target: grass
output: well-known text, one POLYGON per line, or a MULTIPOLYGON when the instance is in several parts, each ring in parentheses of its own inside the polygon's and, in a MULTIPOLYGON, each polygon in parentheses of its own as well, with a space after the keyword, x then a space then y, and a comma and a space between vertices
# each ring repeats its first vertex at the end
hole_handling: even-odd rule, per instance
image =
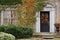
POLYGON ((60 40, 60 38, 55 38, 55 40, 60 40))
MULTIPOLYGON (((20 40, 41 40, 41 38, 30 38, 28 39, 17 39, 20 40)), ((60 38, 55 38, 55 40, 60 40, 60 38)))

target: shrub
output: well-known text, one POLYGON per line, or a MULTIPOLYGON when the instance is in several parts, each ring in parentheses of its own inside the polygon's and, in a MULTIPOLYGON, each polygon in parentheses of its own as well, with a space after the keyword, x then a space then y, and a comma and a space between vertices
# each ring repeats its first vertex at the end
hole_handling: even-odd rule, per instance
POLYGON ((21 33, 19 33, 21 39, 22 38, 27 38, 32 37, 33 33, 33 31, 32 27, 27 27, 29 26, 24 27, 26 26, 21 26, 20 28, 19 26, 17 30, 21 33))
POLYGON ((33 33, 33 29, 31 27, 19 26, 12 26, 14 27, 10 26, 4 31, 7 33, 9 33, 13 35, 17 38, 27 38, 32 37, 33 33))
POLYGON ((6 26, 2 25, 0 25, 0 32, 5 32, 6 26))
POLYGON ((13 25, 3 26, 3 24, 0 28, 0 32, 5 32, 13 35, 17 38, 28 38, 32 37, 33 33, 33 28, 30 26, 31 27, 27 26, 20 26, 22 25, 15 26, 17 25, 13 25))
POLYGON ((6 28, 5 32, 8 33, 12 34, 13 35, 14 35, 17 39, 19 35, 20 37, 19 33, 20 33, 17 29, 19 28, 14 25, 10 25, 6 28))
POLYGON ((15 40, 15 37, 13 35, 1 32, 0 33, 0 40, 15 40))

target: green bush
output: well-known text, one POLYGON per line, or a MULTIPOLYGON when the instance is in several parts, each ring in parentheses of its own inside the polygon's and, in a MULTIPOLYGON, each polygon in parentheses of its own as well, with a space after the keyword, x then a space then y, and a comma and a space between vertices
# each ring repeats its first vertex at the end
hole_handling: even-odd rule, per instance
MULTIPOLYGON (((33 34, 33 28, 28 26, 21 26, 19 25, 19 26, 15 26, 15 25, 8 25, 8 26, 4 26, 3 28, 0 28, 0 29, 4 29, 4 30, 0 30, 4 32, 9 33, 15 36, 16 38, 29 38, 32 37, 33 34)), ((1 26, 2 27, 2 26, 1 26)))
POLYGON ((0 32, 0 40, 15 40, 15 37, 13 35, 2 32, 0 32))
POLYGON ((0 25, 0 32, 5 32, 6 26, 2 25, 0 25))

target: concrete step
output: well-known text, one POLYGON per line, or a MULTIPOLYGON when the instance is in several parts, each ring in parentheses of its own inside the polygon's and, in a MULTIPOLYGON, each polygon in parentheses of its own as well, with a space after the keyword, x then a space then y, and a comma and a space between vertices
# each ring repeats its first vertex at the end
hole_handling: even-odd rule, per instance
POLYGON ((50 35, 54 35, 54 33, 46 32, 41 32, 39 33, 33 33, 33 37, 41 37, 41 35, 47 35, 45 34, 50 35))

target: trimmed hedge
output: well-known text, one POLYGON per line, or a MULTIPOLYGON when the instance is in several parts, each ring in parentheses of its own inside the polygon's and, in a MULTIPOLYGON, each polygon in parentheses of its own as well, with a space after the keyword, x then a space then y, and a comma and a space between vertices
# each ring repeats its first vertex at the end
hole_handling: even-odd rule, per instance
POLYGON ((28 26, 19 26, 21 25, 17 26, 13 25, 5 26, 1 25, 3 26, 0 26, 0 32, 4 32, 9 33, 13 35, 17 38, 28 38, 32 37, 33 33, 33 28, 28 26))
POLYGON ((7 33, 1 32, 0 33, 0 40, 15 40, 15 36, 12 35, 7 33))

